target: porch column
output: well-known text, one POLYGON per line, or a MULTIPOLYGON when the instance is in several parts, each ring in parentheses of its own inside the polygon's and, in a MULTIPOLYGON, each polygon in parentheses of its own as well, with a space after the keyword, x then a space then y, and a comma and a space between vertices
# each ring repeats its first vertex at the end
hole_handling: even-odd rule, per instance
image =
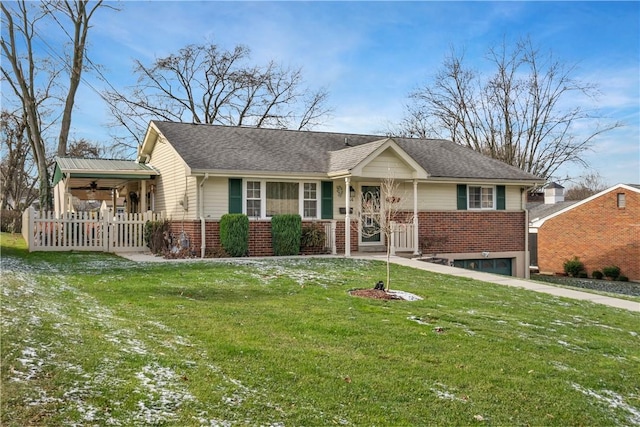
POLYGON ((147 194, 146 196, 147 191, 146 180, 142 180, 141 182, 140 199, 140 208, 139 212, 142 213, 146 213, 147 209, 147 194))
POLYGON ((345 197, 345 204, 346 208, 345 215, 345 256, 351 256, 350 245, 350 177, 345 177, 345 192, 344 190, 345 197))
POLYGON ((413 210, 414 208, 413 221, 413 230, 414 250, 413 255, 419 255, 419 245, 418 212, 418 193, 417 189, 418 185, 418 182, 415 178, 413 181, 413 199, 414 205, 413 210))

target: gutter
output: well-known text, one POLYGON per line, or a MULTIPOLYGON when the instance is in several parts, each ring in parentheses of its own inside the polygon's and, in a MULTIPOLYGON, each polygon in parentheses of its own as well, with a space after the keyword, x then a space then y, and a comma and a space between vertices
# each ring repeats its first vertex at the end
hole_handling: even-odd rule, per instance
POLYGON ((199 193, 200 203, 200 211, 201 233, 201 258, 205 258, 206 246, 206 224, 204 216, 204 191, 203 186, 205 182, 209 177, 209 173, 205 173, 203 178, 199 185, 200 189, 199 193))

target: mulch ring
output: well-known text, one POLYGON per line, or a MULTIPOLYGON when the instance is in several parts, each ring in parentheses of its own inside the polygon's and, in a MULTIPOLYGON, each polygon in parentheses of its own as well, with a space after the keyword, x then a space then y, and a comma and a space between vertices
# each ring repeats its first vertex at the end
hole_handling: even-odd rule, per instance
POLYGON ((349 291, 350 295, 355 296, 366 298, 386 300, 404 300, 397 295, 387 292, 383 290, 369 289, 354 289, 349 291))

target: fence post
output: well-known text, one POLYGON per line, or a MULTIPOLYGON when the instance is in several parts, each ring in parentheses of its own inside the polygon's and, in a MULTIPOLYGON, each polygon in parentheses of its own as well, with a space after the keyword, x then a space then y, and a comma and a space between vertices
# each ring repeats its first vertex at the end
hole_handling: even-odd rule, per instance
POLYGON ((101 228, 102 230, 102 237, 101 235, 102 243, 102 250, 105 252, 109 252, 110 247, 109 236, 110 232, 109 231, 111 215, 111 211, 105 210, 101 220, 102 224, 101 228))
POLYGON ((337 253, 336 231, 337 229, 337 220, 331 220, 331 242, 332 242, 331 246, 332 255, 336 255, 337 253))
POLYGON ((33 221, 34 215, 33 207, 29 206, 23 213, 22 218, 22 234, 25 241, 30 252, 33 250, 34 240, 34 225, 33 221))
POLYGON ((390 231, 391 229, 390 238, 390 243, 389 241, 390 249, 390 254, 395 256, 396 252, 395 238, 396 226, 396 222, 392 221, 390 223, 390 231))

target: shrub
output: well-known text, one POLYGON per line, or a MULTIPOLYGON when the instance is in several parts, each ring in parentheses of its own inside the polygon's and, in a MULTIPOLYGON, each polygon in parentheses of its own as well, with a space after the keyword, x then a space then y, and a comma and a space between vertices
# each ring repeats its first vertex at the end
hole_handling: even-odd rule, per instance
POLYGON ((619 276, 618 276, 617 280, 619 281, 628 282, 629 280, 629 278, 627 276, 621 275, 619 276))
POLYGON ((588 276, 587 272, 583 270, 584 271, 580 271, 577 276, 579 278, 588 278, 588 276))
POLYGON ((602 269, 604 276, 613 280, 616 280, 620 275, 620 268, 616 266, 607 266, 602 269))
POLYGON ((300 251, 301 241, 301 216, 297 214, 274 215, 271 221, 272 243, 273 251, 275 256, 298 255, 300 251))
POLYGON ((323 248, 325 243, 326 235, 323 226, 314 223, 310 225, 306 225, 302 227, 301 236, 301 248, 309 250, 319 250, 323 248))
POLYGON ((563 265, 564 269, 564 272, 573 277, 577 277, 580 272, 584 270, 584 264, 577 258, 579 257, 574 256, 573 259, 565 261, 563 265))
POLYGON ((220 226, 220 238, 221 244, 225 252, 230 256, 235 257, 239 257, 248 255, 249 236, 249 220, 247 215, 243 214, 226 214, 221 217, 220 226))
POLYGON ((602 272, 597 270, 596 270, 592 272, 592 278, 597 279, 602 279, 604 276, 602 272))
POLYGON ((161 254, 169 250, 170 242, 170 225, 168 220, 162 220, 158 221, 148 221, 145 223, 144 234, 144 239, 147 246, 153 254, 161 254))

